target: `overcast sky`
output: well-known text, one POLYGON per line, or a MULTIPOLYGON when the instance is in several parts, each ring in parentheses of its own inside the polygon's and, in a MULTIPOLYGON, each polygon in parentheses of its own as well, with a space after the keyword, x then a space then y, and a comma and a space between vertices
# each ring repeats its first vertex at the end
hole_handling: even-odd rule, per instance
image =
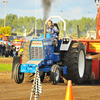
MULTIPOLYGON (((91 17, 95 18, 96 16, 97 11, 97 7, 95 3, 94 4, 94 0, 52 0, 54 1, 51 8, 51 13, 50 11, 49 16, 53 15, 54 17, 54 15, 59 16, 61 16, 61 11, 63 11, 62 16, 65 19, 71 20, 76 19, 81 19, 83 17, 89 17, 93 18, 91 17)), ((17 14, 18 17, 22 16, 22 17, 26 16, 30 17, 28 16, 35 16, 35 6, 36 8, 35 4, 36 0, 6 0, 9 2, 6 5, 6 14, 11 14, 9 13, 16 14, 17 14)), ((42 18, 43 20, 43 9, 41 4, 41 0, 37 0, 37 18, 42 18)), ((0 18, 4 19, 4 5, 3 0, 0 0, 0 18)))

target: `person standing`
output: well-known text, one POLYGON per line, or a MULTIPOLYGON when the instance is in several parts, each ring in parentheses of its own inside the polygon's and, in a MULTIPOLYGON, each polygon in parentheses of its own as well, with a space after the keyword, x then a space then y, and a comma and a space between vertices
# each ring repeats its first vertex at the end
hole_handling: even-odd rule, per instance
POLYGON ((18 56, 19 48, 20 47, 16 48, 16 56, 18 56))
POLYGON ((2 54, 2 58, 4 54, 5 56, 5 45, 6 44, 2 43, 1 48, 2 54))
POLYGON ((9 56, 13 57, 13 45, 11 45, 11 55, 9 56))
POLYGON ((16 47, 13 47, 13 56, 16 56, 16 47))

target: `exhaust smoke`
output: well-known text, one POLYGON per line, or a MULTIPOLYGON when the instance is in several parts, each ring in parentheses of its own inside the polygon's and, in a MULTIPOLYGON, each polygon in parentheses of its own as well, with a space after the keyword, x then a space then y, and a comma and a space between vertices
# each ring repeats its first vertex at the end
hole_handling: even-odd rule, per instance
POLYGON ((55 0, 42 0, 43 13, 43 18, 45 22, 48 17, 51 9, 52 4, 55 0))

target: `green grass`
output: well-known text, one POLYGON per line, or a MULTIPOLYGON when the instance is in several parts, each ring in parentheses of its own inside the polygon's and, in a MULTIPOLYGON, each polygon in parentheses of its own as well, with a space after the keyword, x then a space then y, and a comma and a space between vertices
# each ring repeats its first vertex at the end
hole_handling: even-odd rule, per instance
POLYGON ((12 71, 12 64, 0 64, 0 71, 12 71))

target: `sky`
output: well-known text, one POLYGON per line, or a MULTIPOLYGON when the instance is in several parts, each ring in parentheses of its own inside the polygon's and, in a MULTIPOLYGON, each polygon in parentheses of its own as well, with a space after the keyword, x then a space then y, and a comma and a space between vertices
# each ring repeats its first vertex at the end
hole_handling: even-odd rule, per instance
MULTIPOLYGON (((49 17, 52 16, 60 16, 65 19, 70 20, 77 19, 81 19, 83 17, 88 17, 93 18, 95 19, 97 11, 97 7, 94 1, 95 0, 52 0, 53 2, 51 7, 51 11, 49 13, 49 17), (62 13, 60 12, 63 11, 62 13)), ((30 16, 34 16, 35 18, 36 14, 35 13, 36 9, 35 11, 36 7, 36 0, 5 0, 8 1, 8 3, 6 5, 6 15, 9 14, 15 14, 19 17, 30 16)), ((37 19, 42 18, 43 20, 43 8, 41 2, 41 0, 37 0, 37 19)), ((4 10, 5 4, 3 2, 4 0, 0 0, 0 19, 4 19, 4 10)))

